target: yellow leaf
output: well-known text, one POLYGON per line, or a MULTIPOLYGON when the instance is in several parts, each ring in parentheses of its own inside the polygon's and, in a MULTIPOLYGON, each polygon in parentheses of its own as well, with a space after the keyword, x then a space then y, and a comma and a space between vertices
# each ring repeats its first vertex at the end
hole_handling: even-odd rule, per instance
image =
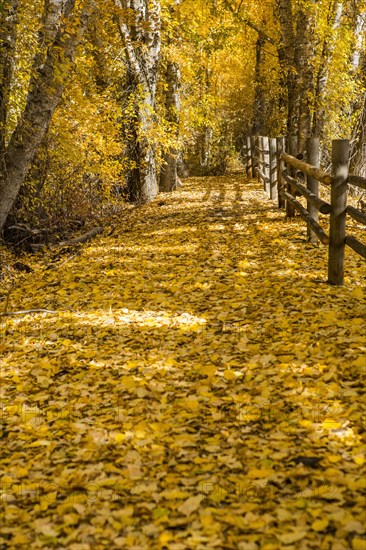
POLYGON ((350 532, 354 532, 360 534, 366 533, 365 532, 365 525, 359 521, 355 521, 354 520, 347 522, 343 527, 346 531, 350 532))
POLYGON ((342 458, 338 455, 328 455, 327 458, 331 463, 336 463, 342 460, 342 458))
POLYGON ((342 425, 342 424, 330 418, 329 419, 325 419, 322 423, 322 426, 324 429, 331 430, 337 429, 341 427, 342 425))
POLYGON ((363 299, 364 293, 363 294, 363 289, 361 287, 357 287, 352 291, 351 296, 357 299, 363 299))
POLYGON ((322 316, 323 320, 327 322, 332 322, 336 320, 337 318, 337 312, 332 310, 330 311, 324 312, 322 316))
POLYGON ((313 422, 309 420, 301 419, 299 422, 299 424, 303 427, 308 428, 313 426, 313 422))
POLYGON ((178 507, 178 511, 183 514, 187 516, 189 516, 195 511, 198 509, 203 498, 203 495, 197 495, 187 499, 182 505, 178 507))
POLYGON ((215 365, 208 365, 200 368, 199 371, 201 374, 206 375, 210 378, 214 376, 216 374, 217 368, 215 365))
POLYGON ((358 358, 353 361, 352 360, 352 365, 354 365, 356 367, 362 368, 366 367, 366 357, 364 356, 359 356, 358 358))
POLYGON ((229 381, 234 380, 236 380, 236 375, 234 371, 228 369, 224 371, 224 378, 229 381))
POLYGON ((41 499, 42 501, 46 501, 49 504, 53 503, 56 501, 57 497, 57 491, 53 491, 55 492, 51 492, 44 495, 42 495, 41 499))
POLYGON ((19 533, 18 533, 14 535, 11 540, 12 545, 29 545, 30 542, 28 538, 25 534, 19 533))
POLYGON ((136 385, 135 379, 131 376, 122 376, 121 381, 121 382, 126 389, 131 389, 135 387, 136 385))
POLYGON ((200 405, 198 400, 195 396, 191 396, 185 400, 185 403, 188 409, 193 411, 199 409, 200 405))
POLYGON ((366 539, 362 539, 358 537, 355 537, 352 541, 352 550, 366 550, 366 539))
POLYGON ((313 530, 317 532, 323 531, 327 528, 329 524, 329 520, 327 519, 313 521, 312 528, 313 530))
POLYGON ((162 547, 167 546, 168 546, 168 544, 173 538, 173 534, 170 532, 164 532, 160 534, 159 541, 162 547))
POLYGON ((186 491, 184 491, 177 489, 173 489, 171 490, 167 490, 162 493, 162 495, 165 499, 170 500, 175 500, 187 498, 188 494, 186 491))
POLYGON ((277 538, 285 545, 290 545, 301 540, 305 538, 307 534, 306 531, 303 531, 299 530, 295 532, 286 533, 282 535, 277 535, 277 538))
POLYGON ((252 469, 247 473, 247 477, 251 478, 252 479, 257 479, 261 478, 261 479, 269 477, 273 472, 273 470, 271 469, 252 469))

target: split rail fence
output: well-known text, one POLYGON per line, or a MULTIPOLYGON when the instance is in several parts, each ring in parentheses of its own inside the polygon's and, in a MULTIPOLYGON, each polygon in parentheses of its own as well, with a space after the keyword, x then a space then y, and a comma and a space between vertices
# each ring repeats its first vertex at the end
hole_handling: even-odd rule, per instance
POLYGON ((366 259, 366 246, 353 236, 346 234, 346 219, 348 215, 362 225, 366 225, 366 217, 365 213, 347 203, 348 184, 366 190, 366 178, 349 174, 349 163, 350 147, 349 140, 342 139, 332 140, 332 164, 331 173, 325 171, 320 168, 320 146, 318 138, 308 139, 305 162, 302 155, 297 154, 297 136, 289 136, 286 152, 285 137, 271 138, 263 136, 251 136, 244 139, 242 154, 248 177, 256 177, 263 182, 264 190, 272 200, 276 201, 279 208, 285 208, 287 217, 293 218, 296 210, 307 223, 307 232, 309 241, 315 244, 319 242, 329 247, 328 262, 328 283, 334 285, 344 285, 344 255, 346 246, 350 247, 358 254, 366 259), (319 224, 318 212, 330 216, 330 228, 328 236, 319 224), (330 188, 330 204, 319 197, 319 183, 330 188), (306 209, 295 197, 302 196, 306 198, 307 204, 306 209))

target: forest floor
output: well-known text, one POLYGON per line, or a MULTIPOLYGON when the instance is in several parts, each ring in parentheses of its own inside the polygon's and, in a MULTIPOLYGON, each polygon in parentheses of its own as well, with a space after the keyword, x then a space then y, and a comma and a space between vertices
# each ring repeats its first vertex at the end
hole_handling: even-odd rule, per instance
POLYGON ((365 371, 364 262, 347 249, 345 287, 337 288, 326 285, 327 249, 306 244, 306 226, 300 218, 290 221, 265 197, 258 183, 235 175, 223 178, 190 178, 178 192, 158 198, 153 204, 130 209, 110 236, 101 237, 53 261, 50 253, 26 258, 32 269, 9 294, 8 311, 44 308, 54 312, 0 318, 1 398, 2 415, 0 488, 1 494, 0 549, 122 549, 365 550, 364 497, 365 489, 363 431, 365 404, 361 394, 365 371))

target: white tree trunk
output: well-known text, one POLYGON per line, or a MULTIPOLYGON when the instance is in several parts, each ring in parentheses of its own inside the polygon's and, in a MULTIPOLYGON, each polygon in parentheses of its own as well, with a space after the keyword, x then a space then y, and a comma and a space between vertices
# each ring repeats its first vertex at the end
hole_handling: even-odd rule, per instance
POLYGON ((131 163, 134 167, 128 172, 128 191, 130 200, 134 202, 147 202, 155 197, 158 193, 158 186, 155 153, 148 137, 152 127, 155 107, 155 98, 158 74, 158 67, 161 44, 161 35, 160 4, 159 0, 115 0, 117 5, 122 11, 119 20, 119 30, 125 49, 127 61, 127 78, 130 95, 140 98, 134 101, 135 107, 135 112, 129 125, 127 149, 131 163), (129 10, 129 17, 125 17, 126 10, 129 10))
POLYGON ((9 104, 9 99, 12 79, 15 61, 14 57, 16 41, 16 30, 19 2, 19 0, 10 0, 5 3, 0 11, 0 165, 3 169, 6 142, 7 126, 7 116, 9 104))
MULTIPOLYGON (((179 91, 180 83, 180 73, 178 64, 174 62, 169 61, 167 65, 166 74, 166 82, 167 86, 165 102, 167 120, 175 125, 175 138, 178 139, 179 131, 180 109, 180 95, 179 91)), ((164 156, 164 163, 161 170, 160 179, 160 190, 164 192, 169 192, 177 188, 179 180, 177 172, 177 159, 178 151, 174 148, 167 151, 164 156)))
MULTIPOLYGON (((69 0, 63 3, 62 18, 58 30, 54 32, 53 27, 44 31, 49 35, 53 33, 54 39, 48 50, 44 62, 31 79, 30 88, 25 109, 21 117, 6 149, 3 166, 0 172, 0 231, 4 226, 7 218, 13 206, 39 146, 47 130, 53 114, 62 96, 72 63, 75 50, 81 39, 87 27, 92 4, 92 0, 88 0, 86 6, 78 18, 77 22, 73 19, 75 1, 69 0), (72 24, 73 30, 68 29, 68 23, 72 24)), ((56 19, 52 16, 49 20, 54 25, 56 19)), ((36 56, 35 62, 39 62, 39 57, 36 56)))

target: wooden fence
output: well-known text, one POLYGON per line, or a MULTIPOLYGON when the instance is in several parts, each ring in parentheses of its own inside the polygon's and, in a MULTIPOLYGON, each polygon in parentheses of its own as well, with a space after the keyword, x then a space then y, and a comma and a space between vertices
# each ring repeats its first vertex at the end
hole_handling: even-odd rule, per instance
POLYGON ((270 138, 262 136, 251 136, 244 139, 242 153, 248 177, 256 177, 263 182, 264 190, 272 200, 276 201, 279 208, 285 208, 287 217, 294 217, 296 210, 306 222, 309 241, 315 244, 319 241, 329 247, 328 264, 328 283, 334 285, 344 285, 344 259, 345 245, 351 248, 366 260, 366 246, 354 237, 346 234, 346 219, 347 215, 361 224, 366 225, 366 215, 360 210, 347 204, 347 194, 348 184, 366 190, 366 178, 349 174, 349 140, 341 139, 332 141, 332 165, 331 174, 319 168, 320 158, 320 149, 319 138, 310 138, 307 143, 306 162, 301 155, 297 155, 297 140, 295 136, 289 136, 286 152, 285 138, 270 138), (330 215, 330 228, 328 236, 319 224, 318 213, 330 215), (330 188, 330 203, 321 199, 319 195, 319 183, 330 188), (306 198, 307 204, 306 209, 295 197, 302 196, 306 198))

